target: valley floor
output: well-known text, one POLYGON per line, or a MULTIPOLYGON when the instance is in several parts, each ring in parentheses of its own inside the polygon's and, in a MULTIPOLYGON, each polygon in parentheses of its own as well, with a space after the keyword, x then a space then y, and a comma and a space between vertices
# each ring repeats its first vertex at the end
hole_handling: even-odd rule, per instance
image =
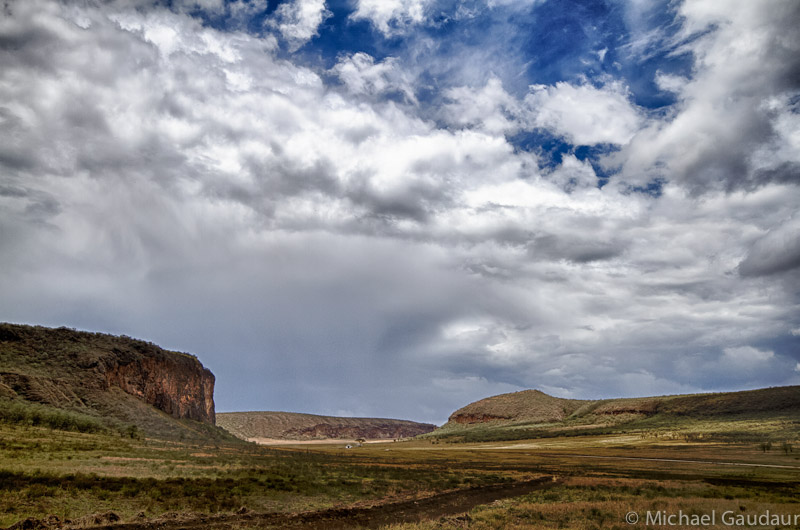
POLYGON ((773 516, 800 516, 800 454, 794 450, 740 443, 707 443, 645 439, 623 435, 451 444, 428 440, 372 444, 345 450, 341 443, 271 447, 242 443, 195 443, 123 438, 119 436, 54 431, 41 428, 0 425, 0 527, 33 528, 106 528, 138 530, 148 528, 307 528, 377 528, 385 530, 574 528, 588 530, 634 528, 796 528, 773 516))

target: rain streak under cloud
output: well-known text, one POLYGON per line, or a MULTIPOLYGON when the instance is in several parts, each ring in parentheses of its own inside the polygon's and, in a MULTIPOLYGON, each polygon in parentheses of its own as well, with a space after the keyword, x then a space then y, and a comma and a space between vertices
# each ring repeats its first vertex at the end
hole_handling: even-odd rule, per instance
POLYGON ((217 410, 276 410, 404 418, 441 423, 456 408, 488 395, 534 387, 561 397, 591 398, 739 389, 800 383, 800 4, 793 0, 574 1, 440 0, 5 0, 0 21, 0 320, 121 333, 196 354, 217 376, 217 410))

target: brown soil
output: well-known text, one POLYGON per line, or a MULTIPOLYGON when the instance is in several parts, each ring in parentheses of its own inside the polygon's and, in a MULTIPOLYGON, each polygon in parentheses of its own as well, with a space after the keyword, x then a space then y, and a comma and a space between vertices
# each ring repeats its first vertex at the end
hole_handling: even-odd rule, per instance
MULTIPOLYGON (((170 514, 154 519, 123 523, 114 523, 108 519, 99 524, 92 525, 82 521, 81 528, 90 528, 96 530, 228 530, 244 528, 289 528, 299 530, 329 530, 357 528, 378 528, 387 524, 403 522, 416 522, 466 512, 478 505, 490 503, 500 499, 523 495, 539 489, 547 488, 557 483, 554 477, 548 476, 522 482, 498 484, 446 492, 420 499, 386 503, 365 507, 348 507, 292 514, 282 513, 259 513, 242 510, 235 514, 218 515, 186 514, 170 514)), ((59 528, 70 529, 71 525, 48 525, 41 521, 31 521, 26 525, 19 528, 59 528)))

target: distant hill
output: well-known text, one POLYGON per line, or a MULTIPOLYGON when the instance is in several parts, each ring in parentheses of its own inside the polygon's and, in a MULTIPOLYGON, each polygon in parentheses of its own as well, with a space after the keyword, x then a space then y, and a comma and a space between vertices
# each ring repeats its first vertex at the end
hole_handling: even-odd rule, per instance
POLYGON ((233 412, 217 414, 217 424, 242 439, 307 440, 338 439, 398 439, 412 437, 435 430, 435 425, 395 419, 337 417, 285 412, 233 412))
POLYGON ((464 441, 508 440, 557 436, 571 436, 626 432, 649 436, 728 440, 794 439, 800 431, 800 386, 789 386, 737 392, 596 400, 576 400, 553 397, 537 390, 529 390, 489 397, 470 404, 454 412, 446 424, 429 435, 439 438, 464 441))
POLYGON ((468 425, 477 423, 523 421, 535 423, 544 423, 557 422, 565 419, 587 402, 560 398, 550 396, 538 390, 529 390, 519 392, 500 395, 483 399, 468 405, 453 413, 449 418, 449 422, 468 425))
POLYGON ((117 429, 163 437, 228 437, 227 433, 214 427, 215 415, 213 396, 215 377, 194 355, 169 351, 147 342, 127 337, 57 328, 0 323, 0 422, 42 425, 69 430, 92 430, 117 429))

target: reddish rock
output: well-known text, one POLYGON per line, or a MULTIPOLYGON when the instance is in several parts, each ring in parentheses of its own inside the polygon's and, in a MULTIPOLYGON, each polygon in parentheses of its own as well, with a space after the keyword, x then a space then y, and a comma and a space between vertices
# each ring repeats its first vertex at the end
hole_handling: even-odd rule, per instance
POLYGON ((105 379, 108 386, 115 386, 130 394, 135 396, 176 418, 187 418, 212 424, 216 422, 213 395, 215 376, 195 358, 190 356, 161 350, 134 357, 127 355, 116 356, 105 360, 105 379))

